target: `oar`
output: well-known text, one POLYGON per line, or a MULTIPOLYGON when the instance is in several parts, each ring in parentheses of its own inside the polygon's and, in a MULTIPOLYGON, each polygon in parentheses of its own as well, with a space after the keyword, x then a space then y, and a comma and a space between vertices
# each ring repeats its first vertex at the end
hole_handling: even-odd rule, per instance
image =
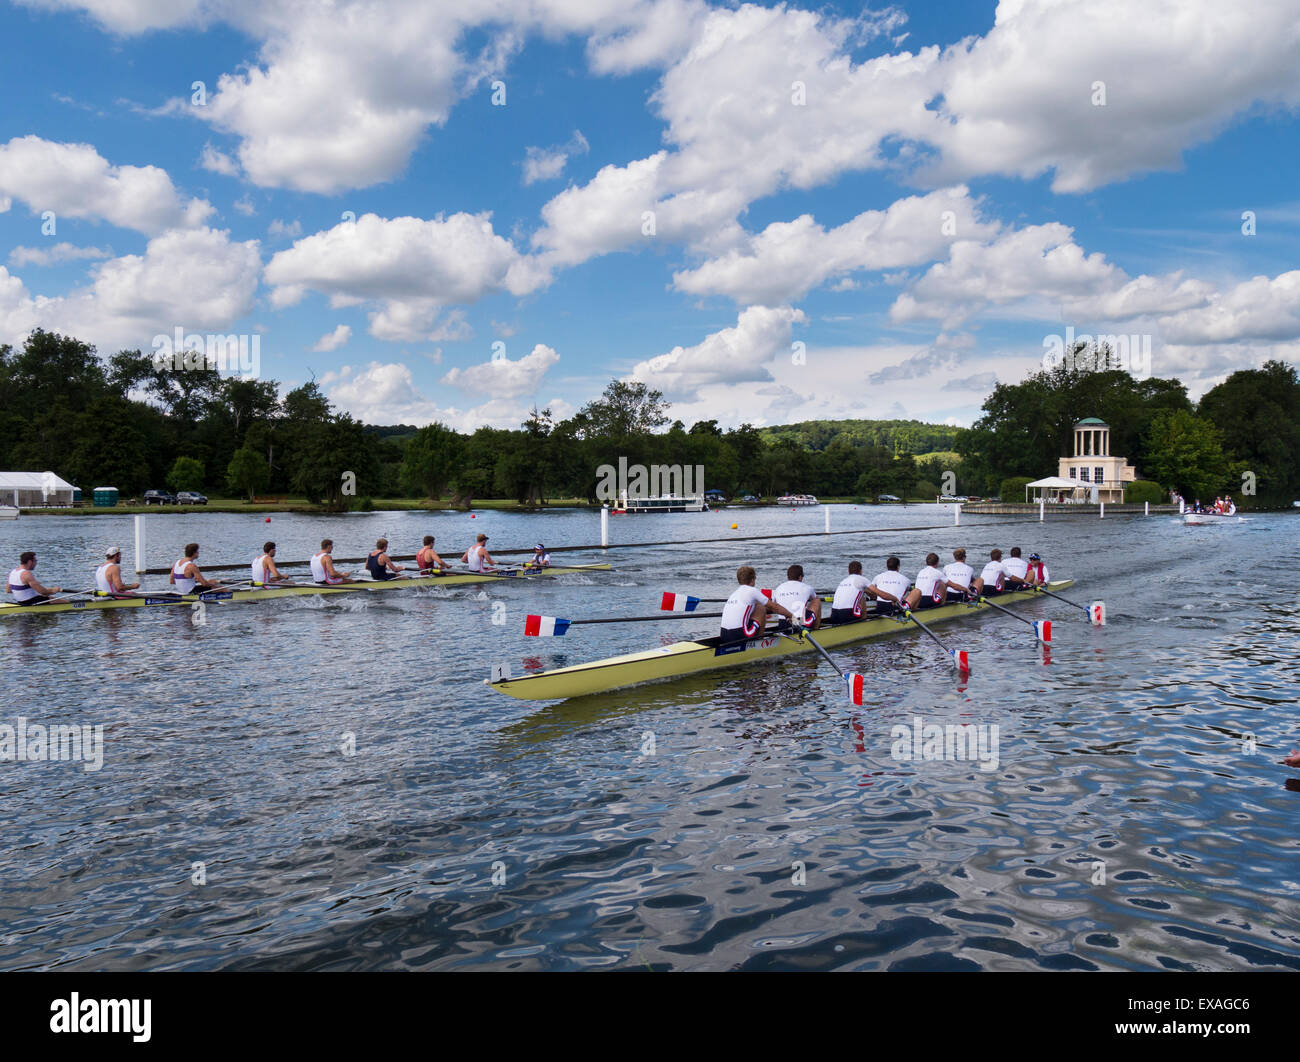
MULTIPOLYGON (((525 636, 563 636, 571 625, 645 622, 679 619, 675 614, 627 617, 589 618, 576 620, 531 614, 525 617, 525 636)), ((722 613, 701 613, 691 618, 720 618, 722 613)))
POLYGON ((90 589, 75 591, 64 591, 57 595, 49 597, 43 604, 51 604, 62 603, 77 597, 83 596, 95 593, 95 587, 90 589))
MULTIPOLYGON (((728 599, 699 598, 691 595, 668 592, 664 592, 661 599, 660 611, 679 612, 694 612, 700 603, 719 604, 725 603, 728 599)), ((765 589, 760 592, 770 599, 773 591, 765 589)), ((822 596, 821 600, 825 602, 832 602, 832 598, 828 596, 822 596)), ((819 595, 832 593, 828 591, 818 591, 819 595)))
POLYGON ((1089 615, 1090 621, 1095 626, 1105 625, 1106 619, 1106 606, 1104 601, 1094 601, 1088 606, 1084 606, 1047 589, 1037 584, 1034 589, 1082 610, 1089 615))
POLYGON ((932 638, 949 657, 957 669, 963 673, 970 673, 967 650, 951 650, 938 638, 930 628, 919 620, 909 608, 904 607, 903 612, 905 617, 915 623, 932 638))
POLYGON ((863 676, 859 673, 842 669, 824 648, 813 637, 810 631, 801 627, 796 638, 808 641, 842 678, 846 686, 846 693, 849 700, 856 705, 862 705, 864 681, 863 676))
POLYGON ((1050 644, 1052 639, 1051 630, 1051 620, 1034 621, 1019 615, 1006 608, 991 601, 986 597, 981 596, 977 600, 981 603, 989 606, 1011 617, 1032 627, 1038 640, 1045 644, 1050 644))

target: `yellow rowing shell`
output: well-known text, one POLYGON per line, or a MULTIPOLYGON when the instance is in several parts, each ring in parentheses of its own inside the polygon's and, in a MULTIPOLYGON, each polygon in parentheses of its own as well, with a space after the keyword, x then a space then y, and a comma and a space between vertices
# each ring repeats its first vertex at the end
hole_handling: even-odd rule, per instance
POLYGON ((251 588, 186 595, 168 595, 164 591, 152 596, 148 591, 137 591, 138 596, 126 598, 86 598, 25 606, 9 602, 0 604, 0 618, 8 616, 100 611, 124 608, 144 608, 192 605, 198 602, 228 604, 260 602, 278 598, 395 590, 434 586, 452 586, 488 582, 506 583, 552 575, 611 570, 608 563, 580 566, 558 566, 537 570, 521 570, 498 574, 469 573, 398 578, 384 581, 362 580, 354 583, 325 586, 309 584, 258 589, 251 588))
MULTIPOLYGON (((664 680, 709 670, 771 660, 797 653, 816 651, 811 644, 793 638, 773 635, 738 644, 742 647, 719 650, 716 638, 674 643, 664 647, 518 677, 507 677, 485 683, 497 691, 522 700, 559 700, 608 691, 649 682, 664 680)), ((917 630, 911 622, 890 617, 875 617, 855 623, 824 627, 813 633, 818 643, 827 648, 896 634, 905 629, 917 630)), ((917 612, 918 619, 928 626, 977 612, 990 611, 987 605, 960 603, 917 612)), ((1001 606, 1042 596, 1036 590, 1006 592, 996 597, 1001 606)), ((1073 579, 1050 582, 1046 588, 1056 593, 1073 585, 1073 579)))

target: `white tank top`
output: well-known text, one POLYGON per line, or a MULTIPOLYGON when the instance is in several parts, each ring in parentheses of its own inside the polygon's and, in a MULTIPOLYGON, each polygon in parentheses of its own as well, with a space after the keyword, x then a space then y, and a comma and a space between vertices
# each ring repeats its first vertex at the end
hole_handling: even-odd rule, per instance
POLYGON ((95 580, 97 592, 101 594, 113 594, 115 591, 109 582, 106 574, 111 562, 106 562, 98 567, 95 572, 95 580))
POLYGON ((8 587, 15 600, 19 602, 29 601, 36 597, 40 596, 36 591, 22 582, 22 574, 27 570, 20 566, 12 570, 8 578, 8 587))
POLYGON ((172 570, 175 587, 180 594, 189 594, 193 592, 196 584, 194 579, 183 574, 185 567, 192 562, 188 558, 182 558, 175 563, 172 570))
POLYGON ((267 580, 267 572, 265 564, 268 554, 263 554, 251 564, 251 583, 255 586, 263 586, 267 580))
POLYGON ((311 570, 314 582, 319 583, 325 583, 328 579, 328 575, 321 559, 324 555, 323 551, 312 556, 310 563, 311 570))
POLYGON ((470 548, 468 566, 470 571, 477 572, 482 572, 484 568, 483 554, 487 551, 480 543, 470 548))

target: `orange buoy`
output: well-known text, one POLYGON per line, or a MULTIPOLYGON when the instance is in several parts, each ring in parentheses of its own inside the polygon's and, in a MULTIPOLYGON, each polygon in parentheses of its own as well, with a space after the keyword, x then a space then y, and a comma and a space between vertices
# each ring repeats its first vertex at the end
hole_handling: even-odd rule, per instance
POLYGON ((731 529, 738 529, 738 524, 734 522, 731 526, 731 529))

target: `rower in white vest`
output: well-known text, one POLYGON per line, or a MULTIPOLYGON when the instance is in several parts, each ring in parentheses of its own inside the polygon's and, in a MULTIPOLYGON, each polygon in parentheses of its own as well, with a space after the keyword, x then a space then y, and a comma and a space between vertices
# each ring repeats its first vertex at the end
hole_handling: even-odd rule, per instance
POLYGON ((105 551, 105 562, 96 569, 94 578, 96 586, 95 597, 113 597, 126 595, 128 591, 139 589, 139 583, 123 583, 120 566, 121 558, 121 549, 112 545, 105 551))
POLYGON ((196 586, 201 586, 205 589, 217 589, 219 584, 210 581, 202 573, 197 564, 199 546, 196 542, 185 545, 184 556, 173 565, 169 580, 180 594, 187 595, 195 591, 196 586))
POLYGON ((973 587, 976 594, 982 596, 992 596, 1004 591, 1006 572, 1002 562, 1002 552, 998 549, 993 549, 990 553, 990 560, 983 568, 979 577, 974 580, 973 587))
POLYGON ((470 571, 479 573, 495 571, 495 564, 486 546, 489 536, 480 532, 476 537, 476 544, 468 549, 462 556, 461 560, 468 565, 470 571))
POLYGON ((862 575, 862 564, 853 560, 848 566, 848 574, 837 586, 832 602, 830 622, 836 624, 854 622, 863 619, 866 594, 871 582, 862 575))
POLYGON ((974 571, 966 562, 966 552, 962 547, 953 551, 953 562, 945 566, 944 575, 947 582, 948 591, 959 600, 965 600, 969 597, 970 589, 974 576, 974 571))
POLYGON ((900 558, 891 555, 886 561, 886 570, 875 577, 866 593, 875 599, 875 613, 885 615, 893 614, 902 606, 912 581, 900 571, 900 558))
POLYGON ((60 593, 63 588, 56 586, 47 588, 38 581, 34 575, 37 559, 35 552, 27 551, 20 554, 20 565, 12 570, 8 577, 7 592, 12 595, 16 604, 26 606, 41 604, 60 593))
POLYGON ((918 572, 912 589, 907 596, 907 604, 912 610, 938 607, 946 603, 948 590, 948 585, 944 571, 938 567, 939 561, 938 555, 932 552, 925 557, 925 567, 918 572))
POLYGON ((739 643, 762 635, 768 614, 773 613, 794 619, 789 610, 775 600, 770 600, 755 587, 756 573, 753 567, 746 565, 739 568, 736 575, 738 587, 725 602, 720 620, 720 645, 739 643))
POLYGON ((822 614, 822 602, 813 586, 803 581, 804 572, 801 565, 796 564, 789 567, 787 571, 787 581, 779 585, 773 593, 773 600, 785 608, 791 615, 802 616, 801 625, 810 630, 816 630, 820 625, 822 614))
POLYGON ((1009 589, 1024 589, 1030 582, 1028 575, 1028 562, 1022 558, 1020 547, 1012 547, 1009 556, 1002 563, 1009 589))
POLYGON ((329 539, 322 539, 320 549, 310 560, 313 582, 319 585, 335 585, 354 582, 346 572, 340 572, 335 568, 332 558, 333 541, 329 539))
POLYGON ((276 543, 272 541, 264 543, 263 554, 252 563, 250 573, 250 583, 255 588, 272 587, 278 585, 285 585, 289 582, 278 570, 275 564, 276 543))

